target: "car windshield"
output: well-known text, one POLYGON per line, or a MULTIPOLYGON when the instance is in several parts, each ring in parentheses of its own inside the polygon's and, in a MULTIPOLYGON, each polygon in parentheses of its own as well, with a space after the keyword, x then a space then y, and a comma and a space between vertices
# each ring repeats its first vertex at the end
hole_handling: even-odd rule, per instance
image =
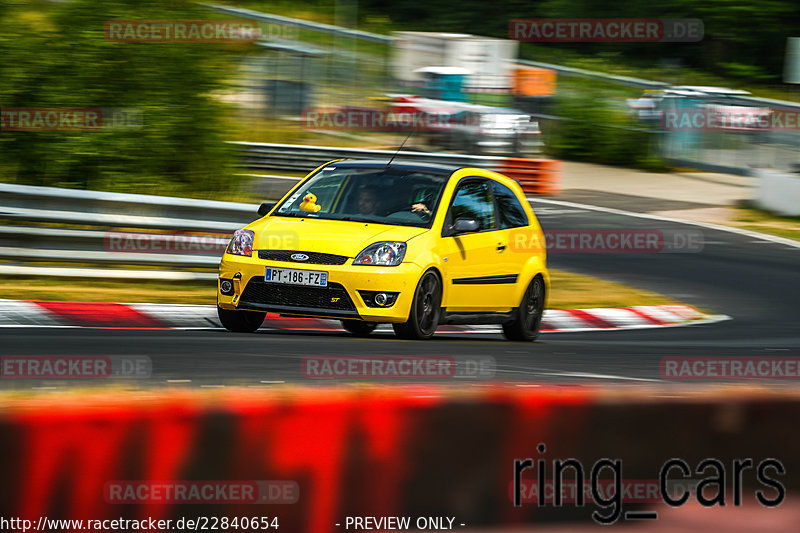
POLYGON ((425 171, 378 167, 358 167, 332 164, 320 170, 282 202, 274 213, 275 216, 298 216, 337 220, 345 220, 407 226, 430 227, 449 174, 445 172, 425 171))

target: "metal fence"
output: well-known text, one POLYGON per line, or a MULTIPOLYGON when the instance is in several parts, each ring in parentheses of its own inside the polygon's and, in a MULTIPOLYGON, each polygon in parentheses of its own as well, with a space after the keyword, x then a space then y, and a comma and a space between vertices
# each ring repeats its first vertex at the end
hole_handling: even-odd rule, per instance
POLYGON ((0 183, 0 219, 5 221, 0 228, 0 275, 30 275, 183 280, 216 278, 214 271, 232 232, 257 218, 257 205, 170 197, 26 186, 0 183))

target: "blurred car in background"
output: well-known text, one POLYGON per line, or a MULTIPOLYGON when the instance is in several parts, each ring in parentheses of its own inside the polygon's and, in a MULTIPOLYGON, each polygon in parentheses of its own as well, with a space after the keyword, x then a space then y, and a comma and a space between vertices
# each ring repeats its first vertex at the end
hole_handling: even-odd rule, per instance
POLYGON ((706 86, 674 86, 668 88, 655 90, 651 89, 645 90, 640 97, 626 100, 627 107, 641 120, 645 122, 661 122, 665 110, 679 107, 678 101, 692 102, 695 107, 706 108, 715 105, 720 113, 748 113, 759 114, 764 113, 762 109, 734 103, 737 97, 745 97, 751 94, 747 91, 720 87, 706 86))
POLYGON ((464 112, 456 116, 450 129, 444 132, 444 148, 476 155, 492 154, 521 156, 538 151, 542 147, 541 132, 537 122, 529 115, 514 109, 479 106, 479 109, 464 112))
POLYGON ((531 115, 516 109, 448 101, 405 95, 390 95, 395 112, 446 117, 438 122, 436 127, 426 129, 419 134, 428 138, 429 144, 436 149, 456 151, 474 155, 494 154, 520 156, 538 152, 543 145, 539 124, 531 115))

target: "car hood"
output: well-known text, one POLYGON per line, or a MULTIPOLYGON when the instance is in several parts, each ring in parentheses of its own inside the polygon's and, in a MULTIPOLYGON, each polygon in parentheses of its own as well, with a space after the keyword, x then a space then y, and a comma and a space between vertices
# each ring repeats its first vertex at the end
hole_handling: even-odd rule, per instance
POLYGON ((253 249, 259 249, 310 251, 328 253, 350 257, 354 257, 367 246, 377 241, 406 241, 429 230, 424 228, 349 221, 325 220, 310 218, 287 218, 269 216, 246 226, 255 233, 253 249))

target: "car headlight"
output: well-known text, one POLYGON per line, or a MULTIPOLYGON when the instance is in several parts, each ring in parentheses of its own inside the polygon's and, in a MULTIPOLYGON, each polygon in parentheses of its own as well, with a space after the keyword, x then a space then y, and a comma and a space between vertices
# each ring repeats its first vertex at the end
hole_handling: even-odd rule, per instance
POLYGON ((236 230, 230 242, 226 251, 228 254, 244 256, 248 257, 252 256, 252 249, 254 238, 254 232, 250 230, 236 230))
POLYGON ((372 244, 359 253, 353 262, 354 265, 393 266, 399 265, 402 261, 405 255, 406 249, 406 244, 402 242, 385 241, 372 244))

